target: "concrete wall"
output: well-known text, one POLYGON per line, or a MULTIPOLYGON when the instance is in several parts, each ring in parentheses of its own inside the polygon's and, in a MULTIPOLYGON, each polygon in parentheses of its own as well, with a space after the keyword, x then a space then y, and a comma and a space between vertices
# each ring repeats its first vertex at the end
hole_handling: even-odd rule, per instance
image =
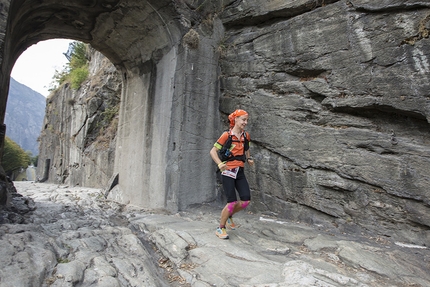
POLYGON ((176 48, 172 50, 162 58, 159 63, 154 63, 149 72, 142 75, 135 75, 127 74, 127 78, 124 82, 125 86, 122 97, 116 154, 115 170, 119 175, 120 192, 112 196, 125 202, 152 208, 165 208, 166 202, 166 187, 167 151, 170 145, 168 141, 172 119, 171 114, 174 85, 174 75, 176 68, 177 57, 176 48))
POLYGON ((148 73, 138 76, 127 73, 126 87, 123 93, 115 163, 115 169, 119 176, 119 188, 112 191, 111 197, 150 208, 166 208, 173 211, 186 208, 193 204, 216 200, 219 196, 216 190, 214 180, 215 170, 208 153, 214 142, 219 131, 219 119, 216 109, 219 99, 218 77, 219 69, 217 64, 218 54, 213 48, 220 40, 223 32, 221 24, 218 20, 210 37, 200 36, 198 49, 185 46, 175 47, 158 62, 153 64, 148 73))

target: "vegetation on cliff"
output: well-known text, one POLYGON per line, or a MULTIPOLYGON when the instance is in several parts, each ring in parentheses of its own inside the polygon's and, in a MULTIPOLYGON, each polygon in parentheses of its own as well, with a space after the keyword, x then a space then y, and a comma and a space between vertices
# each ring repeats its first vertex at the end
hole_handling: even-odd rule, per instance
POLYGON ((56 70, 51 85, 50 91, 56 90, 60 86, 65 83, 70 83, 72 89, 78 89, 81 85, 87 78, 89 74, 88 66, 88 62, 87 51, 88 45, 78 41, 74 41, 69 44, 69 48, 65 55, 69 62, 65 65, 61 71, 56 70))

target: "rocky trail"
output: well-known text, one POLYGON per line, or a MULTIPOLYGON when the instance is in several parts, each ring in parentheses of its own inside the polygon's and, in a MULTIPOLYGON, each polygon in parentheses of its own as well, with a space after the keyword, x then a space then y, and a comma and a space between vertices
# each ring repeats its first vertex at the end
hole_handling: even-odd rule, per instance
MULTIPOLYGON (((393 241, 387 238, 340 233, 332 224, 313 226, 302 223, 288 222, 267 214, 240 213, 234 218, 242 226, 229 232, 230 240, 220 240, 214 234, 221 206, 201 205, 188 211, 175 214, 147 210, 131 205, 125 205, 104 199, 102 190, 89 188, 61 186, 52 184, 28 182, 14 182, 20 196, 14 198, 13 203, 17 209, 28 209, 22 218, 22 224, 3 223, 0 227, 0 287, 39 286, 236 286, 244 287, 327 286, 430 286, 430 252, 428 247, 393 241)), ((3 220, 10 215, 2 212, 3 220)))

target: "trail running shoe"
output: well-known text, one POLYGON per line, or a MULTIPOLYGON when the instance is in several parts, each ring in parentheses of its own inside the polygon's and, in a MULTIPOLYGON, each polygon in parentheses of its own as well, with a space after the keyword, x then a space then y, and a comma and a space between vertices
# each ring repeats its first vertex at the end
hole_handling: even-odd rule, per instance
POLYGON ((228 239, 229 237, 227 233, 225 228, 221 228, 219 226, 216 230, 216 232, 215 232, 217 236, 221 239, 228 239))
POLYGON ((227 220, 226 224, 228 228, 232 229, 233 230, 234 230, 239 226, 235 225, 234 221, 233 223, 233 218, 231 217, 230 216, 227 220))

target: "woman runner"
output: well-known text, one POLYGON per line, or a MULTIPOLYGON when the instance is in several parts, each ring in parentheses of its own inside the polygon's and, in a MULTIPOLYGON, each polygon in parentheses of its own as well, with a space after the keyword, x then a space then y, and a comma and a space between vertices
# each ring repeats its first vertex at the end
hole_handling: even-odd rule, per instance
POLYGON ((229 237, 226 231, 226 225, 232 229, 236 228, 232 216, 239 211, 245 209, 248 205, 251 198, 249 185, 244 172, 244 163, 247 162, 251 166, 255 165, 253 159, 250 155, 249 147, 250 135, 244 131, 248 121, 248 113, 242 109, 238 109, 229 115, 230 129, 222 134, 213 147, 210 152, 211 157, 218 166, 222 174, 222 180, 223 188, 227 198, 227 203, 221 213, 220 223, 215 232, 218 237, 222 239, 228 239, 229 237), (226 160, 221 160, 219 153, 229 138, 231 135, 232 144, 230 148, 230 157, 226 160), (239 201, 237 198, 235 189, 239 195, 239 201))

